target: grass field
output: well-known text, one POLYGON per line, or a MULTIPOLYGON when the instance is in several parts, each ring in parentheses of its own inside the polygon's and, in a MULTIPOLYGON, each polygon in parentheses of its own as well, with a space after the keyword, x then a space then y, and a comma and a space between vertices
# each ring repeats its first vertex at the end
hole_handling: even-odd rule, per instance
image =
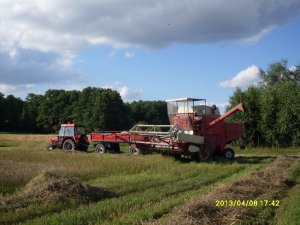
MULTIPOLYGON (((286 154, 299 155, 299 149, 253 149, 237 152, 243 156, 238 156, 234 162, 227 162, 222 160, 206 163, 197 163, 186 160, 176 160, 171 157, 165 157, 158 154, 152 154, 134 157, 127 154, 127 146, 121 146, 124 153, 116 155, 112 154, 100 155, 91 152, 87 153, 54 151, 47 151, 46 147, 49 139, 49 135, 0 134, 0 224, 139 224, 146 223, 171 224, 174 218, 180 208, 192 201, 196 208, 200 199, 213 193, 223 193, 215 190, 226 189, 240 180, 262 171, 269 171, 268 167, 276 169, 276 155, 286 154), (98 191, 105 190, 111 194, 100 198, 95 197, 88 200, 82 199, 78 187, 96 187, 98 191), (46 170, 56 175, 49 180, 43 178, 45 182, 51 181, 52 186, 46 186, 37 182, 36 177, 42 176, 46 170), (67 199, 66 191, 79 193, 67 199), (59 178, 61 183, 52 181, 58 175, 64 175, 59 178), (56 201, 51 195, 59 196, 62 200, 56 201), (77 178, 72 187, 70 183, 73 177, 77 178), (48 188, 56 186, 55 193, 48 188), (65 197, 57 192, 63 190, 65 197), (31 188, 37 193, 32 193, 31 188)), ((264 198, 278 198, 281 202, 280 207, 265 207, 257 212, 254 207, 245 209, 249 213, 244 215, 257 215, 257 219, 253 216, 248 220, 237 220, 236 224, 259 221, 268 224, 290 224, 291 220, 295 224, 300 224, 299 207, 299 182, 300 172, 299 159, 294 157, 290 166, 278 169, 285 171, 284 178, 292 183, 274 194, 271 189, 266 193, 261 193, 264 198)), ((215 204, 212 198, 210 204, 215 204)), ((228 223, 224 220, 222 224, 228 223)))

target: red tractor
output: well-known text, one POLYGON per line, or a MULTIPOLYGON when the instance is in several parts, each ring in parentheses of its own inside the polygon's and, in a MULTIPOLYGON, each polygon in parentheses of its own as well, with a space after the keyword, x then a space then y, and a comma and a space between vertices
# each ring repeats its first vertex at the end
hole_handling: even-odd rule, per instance
POLYGON ((83 151, 87 151, 89 145, 89 141, 84 128, 83 126, 72 124, 61 124, 61 126, 57 136, 53 137, 50 138, 50 144, 48 147, 49 150, 53 150, 56 148, 62 149, 67 151, 78 150, 83 151))

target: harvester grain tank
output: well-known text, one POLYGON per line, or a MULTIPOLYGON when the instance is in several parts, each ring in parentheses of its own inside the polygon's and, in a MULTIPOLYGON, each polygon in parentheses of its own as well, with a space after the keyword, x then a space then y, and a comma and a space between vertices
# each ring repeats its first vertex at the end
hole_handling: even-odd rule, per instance
POLYGON ((167 100, 168 114, 171 125, 136 125, 127 132, 93 132, 91 135, 91 140, 95 148, 96 152, 105 153, 108 148, 119 150, 119 143, 129 143, 129 153, 133 155, 138 155, 143 152, 152 151, 156 149, 166 152, 177 154, 189 155, 194 159, 198 161, 207 161, 211 159, 212 155, 218 153, 230 159, 234 158, 234 151, 226 146, 235 140, 243 136, 243 125, 239 123, 231 123, 223 121, 237 111, 244 111, 243 105, 239 104, 221 116, 219 110, 215 105, 207 107, 205 99, 191 98, 182 98, 177 99, 167 100))

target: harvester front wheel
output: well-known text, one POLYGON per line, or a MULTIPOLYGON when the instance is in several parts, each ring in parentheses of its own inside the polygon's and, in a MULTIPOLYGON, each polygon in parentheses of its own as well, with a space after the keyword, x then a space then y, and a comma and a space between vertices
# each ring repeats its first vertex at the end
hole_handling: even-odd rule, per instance
POLYGON ((73 140, 69 139, 68 139, 64 141, 63 146, 62 145, 63 150, 67 151, 71 151, 75 150, 75 144, 73 140))
POLYGON ((142 151, 138 148, 137 148, 135 144, 133 144, 129 146, 129 153, 134 156, 136 156, 140 154, 141 152, 142 151))
POLYGON ((95 150, 96 153, 102 154, 106 153, 106 149, 104 145, 100 143, 96 145, 95 150))
POLYGON ((233 160, 235 155, 234 150, 230 148, 225 148, 224 151, 224 156, 226 159, 233 160))
POLYGON ((202 162, 206 162, 211 160, 212 158, 212 151, 211 146, 209 142, 205 140, 204 144, 203 144, 199 146, 199 151, 198 156, 199 156, 197 161, 202 162))

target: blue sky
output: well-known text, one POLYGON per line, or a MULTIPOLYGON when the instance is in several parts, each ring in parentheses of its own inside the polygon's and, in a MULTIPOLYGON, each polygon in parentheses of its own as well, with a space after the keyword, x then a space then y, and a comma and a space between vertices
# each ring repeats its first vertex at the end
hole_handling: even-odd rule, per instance
POLYGON ((206 98, 211 103, 224 107, 236 87, 244 88, 258 82, 258 67, 266 70, 269 64, 287 58, 290 67, 300 63, 299 47, 300 33, 300 0, 267 0, 263 1, 247 0, 240 1, 226 0, 214 0, 209 3, 203 0, 178 1, 172 0, 168 1, 158 0, 149 1, 125 0, 78 1, 64 0, 57 2, 46 0, 31 0, 27 1, 3 0, 0 5, 0 92, 25 98, 28 93, 42 94, 48 89, 80 90, 88 86, 111 88, 119 91, 124 101, 143 100, 163 100, 182 97, 197 97, 206 98))

